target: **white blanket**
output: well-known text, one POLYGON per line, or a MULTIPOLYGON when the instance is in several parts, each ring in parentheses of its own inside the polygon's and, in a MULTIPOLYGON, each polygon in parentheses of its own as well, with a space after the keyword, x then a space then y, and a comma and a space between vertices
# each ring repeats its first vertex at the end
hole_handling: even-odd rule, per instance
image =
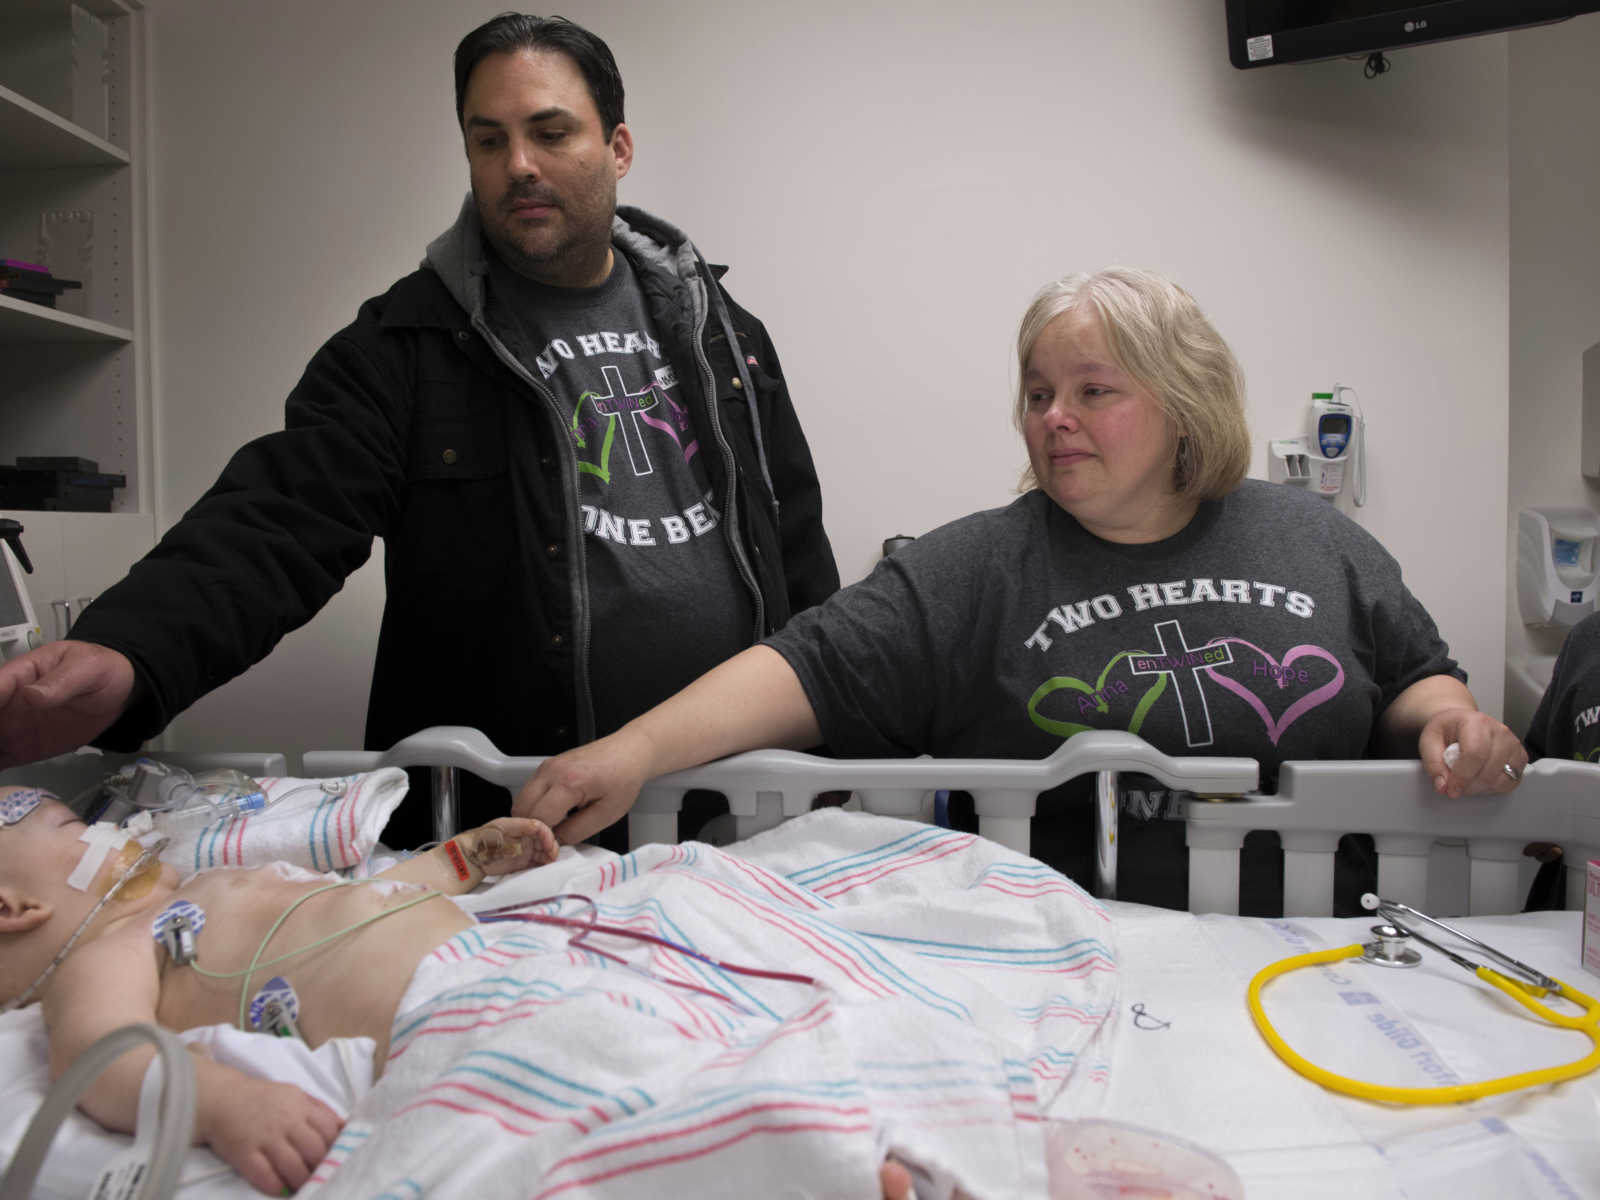
POLYGON ((699 844, 648 847, 631 855, 577 854, 492 888, 490 904, 572 893, 590 898, 538 909, 624 927, 689 946, 708 959, 814 977, 815 984, 743 976, 652 943, 537 924, 482 925, 455 938, 424 961, 398 1016, 383 1078, 359 1106, 303 1196, 754 1196, 792 1185, 813 1196, 873 1196, 877 1166, 890 1151, 926 1170, 936 1195, 958 1185, 977 1197, 1037 1197, 1046 1191, 1041 1119, 1096 1111, 1106 1091, 1116 985, 1111 923, 1102 907, 1056 872, 985 840, 924 825, 827 809, 723 851, 699 844))

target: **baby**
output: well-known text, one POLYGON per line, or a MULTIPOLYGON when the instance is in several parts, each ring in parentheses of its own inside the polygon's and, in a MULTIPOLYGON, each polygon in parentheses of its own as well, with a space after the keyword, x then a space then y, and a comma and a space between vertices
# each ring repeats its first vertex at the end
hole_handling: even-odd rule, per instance
MULTIPOLYGON (((55 797, 35 789, 0 786, 0 1004, 11 1005, 36 985, 48 1032, 52 1074, 57 1076, 101 1036, 130 1023, 149 1021, 175 1031, 238 1020, 254 1006, 263 1029, 292 1025, 312 1047, 332 1037, 371 1036, 381 1067, 397 1005, 419 960, 474 920, 445 897, 469 892, 488 875, 500 875, 552 861, 559 850, 552 832, 537 819, 501 818, 397 864, 371 881, 340 884, 287 865, 202 872, 180 885, 175 871, 152 856, 139 866, 140 846, 131 841, 116 850, 86 832, 87 826, 55 797), (262 985, 280 978, 293 990, 293 1005, 269 1005, 262 985)), ((272 1195, 299 1188, 319 1163, 342 1126, 338 1115, 294 1086, 252 1078, 196 1054, 196 1136, 257 1188, 272 1195)), ((154 1050, 130 1050, 100 1076, 79 1104, 106 1128, 132 1133, 143 1076, 154 1050)))

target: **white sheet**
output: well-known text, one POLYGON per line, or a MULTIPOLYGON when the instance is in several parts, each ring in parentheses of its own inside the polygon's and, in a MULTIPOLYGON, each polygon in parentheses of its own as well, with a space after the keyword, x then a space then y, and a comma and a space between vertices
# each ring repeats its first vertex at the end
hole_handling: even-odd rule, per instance
MULTIPOLYGON (((1193 915, 1112 903, 1118 929, 1123 1009, 1111 1055, 1115 1068, 1105 1113, 1177 1134, 1219 1152, 1244 1180, 1250 1200, 1362 1197, 1367 1200, 1502 1200, 1506 1197, 1600 1197, 1600 1074, 1460 1105, 1419 1107, 1384 1106, 1331 1093, 1293 1073, 1274 1056, 1252 1025, 1244 1001, 1248 981, 1260 967, 1294 953, 1367 941, 1374 919, 1259 919, 1193 915)), ((1263 994, 1268 1013, 1291 1046, 1317 1064, 1354 1078, 1405 1086, 1473 1081, 1581 1058, 1591 1047, 1584 1035, 1547 1025, 1425 947, 1421 967, 1400 970, 1350 962, 1296 972, 1270 984, 1263 994)), ((1452 920, 1454 924, 1593 995, 1600 980, 1580 971, 1578 956, 1581 913, 1564 912, 1452 920)))

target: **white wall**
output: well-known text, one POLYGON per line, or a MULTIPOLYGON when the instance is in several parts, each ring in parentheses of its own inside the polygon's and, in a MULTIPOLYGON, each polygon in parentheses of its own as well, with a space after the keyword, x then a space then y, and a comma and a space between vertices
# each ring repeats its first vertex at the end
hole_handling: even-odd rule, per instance
MULTIPOLYGON (((1510 62, 1510 433, 1507 548, 1514 565, 1517 510, 1531 506, 1574 506, 1600 510, 1600 488, 1582 478, 1579 463, 1582 353, 1600 340, 1600 84, 1593 65, 1600 60, 1600 16, 1512 34, 1510 62)), ((1513 569, 1507 575, 1507 662, 1535 655, 1553 655, 1559 648, 1561 632, 1529 629, 1519 621, 1513 569)), ((1507 718, 1519 722, 1526 714, 1508 693, 1507 718)))
MULTIPOLYGON (((1505 636, 1504 545, 1507 492, 1507 36, 1501 35, 1395 53, 1390 74, 1368 81, 1353 60, 1239 73, 1227 64, 1222 4, 1183 0, 965 4, 883 0, 775 4, 706 0, 670 5, 574 0, 563 10, 608 38, 624 72, 638 157, 621 195, 688 228, 709 258, 733 264, 727 283, 772 329, 819 464, 830 532, 847 582, 869 570, 882 540, 1008 500, 1024 455, 1008 421, 1015 323, 1035 287, 1057 274, 1119 262, 1161 269, 1195 292, 1246 365, 1261 476, 1267 438, 1300 431, 1310 391, 1354 385, 1370 418, 1369 504, 1355 515, 1392 549, 1472 676, 1480 704, 1499 709, 1505 636)), ((148 0, 154 61, 158 384, 166 523, 197 496, 238 441, 277 425, 283 396, 318 343, 419 258, 424 243, 451 220, 465 187, 448 66, 455 40, 500 2, 443 5, 421 0, 148 0)), ((358 743, 382 585, 370 565, 330 609, 254 671, 195 707, 173 730, 178 744, 297 748, 358 743)))

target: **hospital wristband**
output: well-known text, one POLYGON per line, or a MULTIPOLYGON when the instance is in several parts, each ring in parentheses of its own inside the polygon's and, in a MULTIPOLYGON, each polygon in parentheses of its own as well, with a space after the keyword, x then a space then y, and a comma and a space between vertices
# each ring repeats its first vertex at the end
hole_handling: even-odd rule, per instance
POLYGON ((464 882, 470 881, 472 876, 470 868, 456 840, 453 838, 443 843, 443 848, 458 878, 464 882))

